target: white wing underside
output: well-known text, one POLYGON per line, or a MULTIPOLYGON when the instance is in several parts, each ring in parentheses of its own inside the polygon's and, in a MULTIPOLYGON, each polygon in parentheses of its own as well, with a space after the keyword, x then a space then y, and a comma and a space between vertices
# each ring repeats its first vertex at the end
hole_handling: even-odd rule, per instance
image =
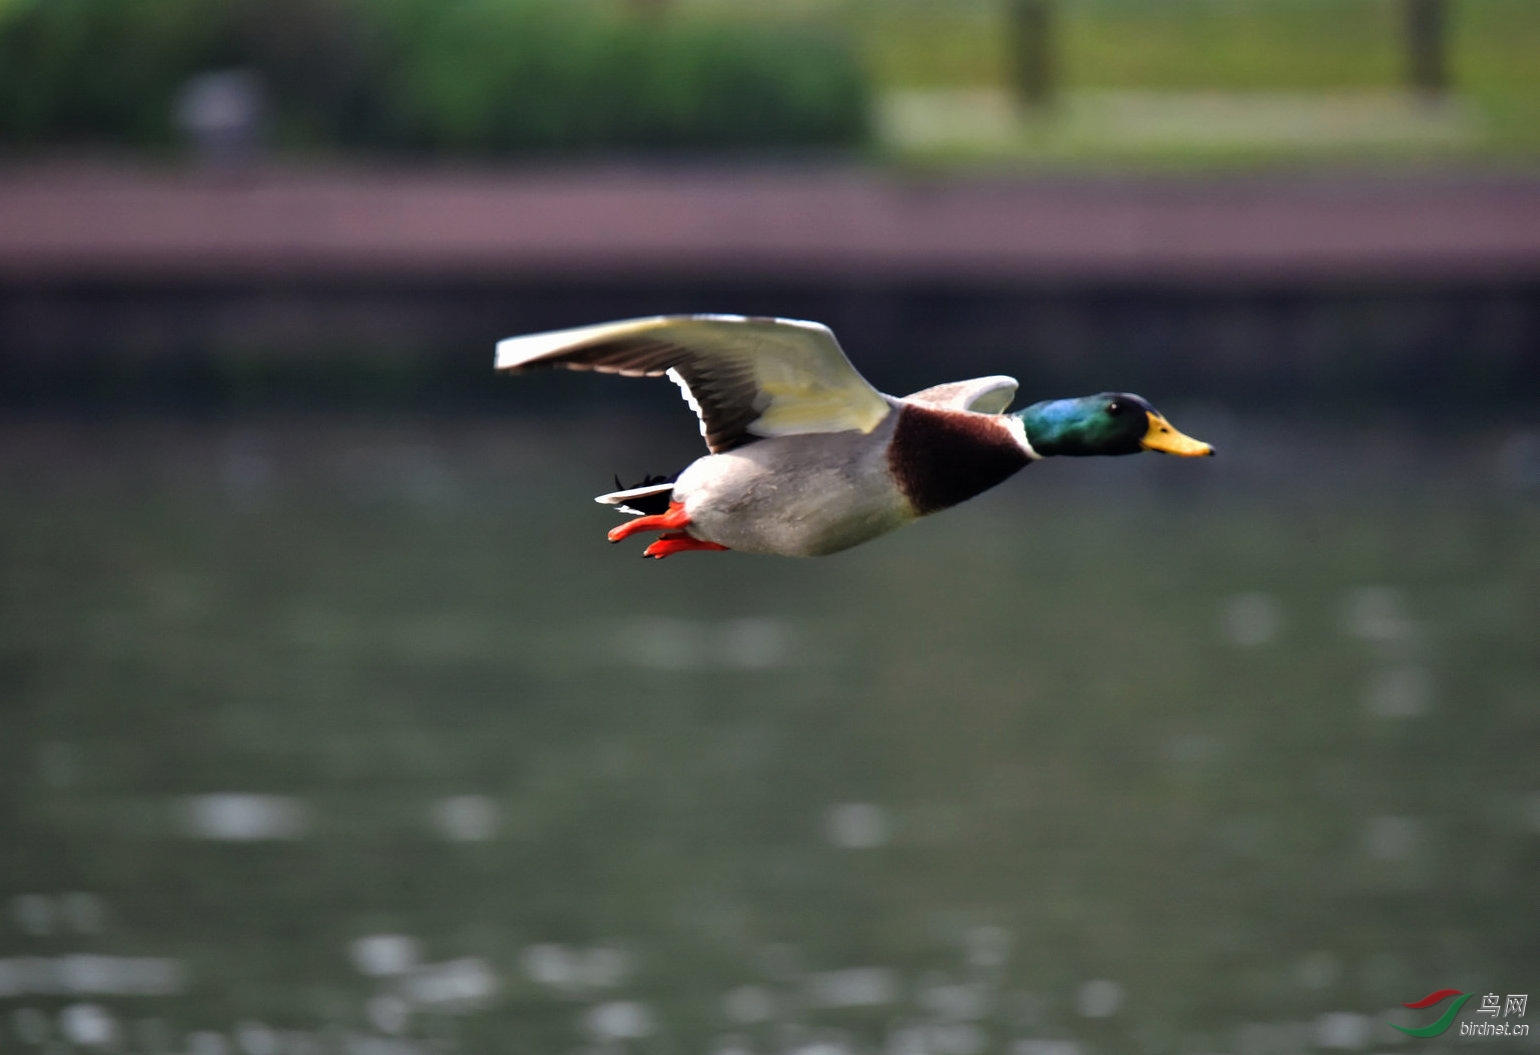
POLYGON ((702 433, 712 451, 726 450, 755 437, 874 429, 892 409, 887 399, 864 380, 847 359, 830 330, 816 322, 724 315, 693 315, 644 318, 506 339, 497 345, 497 369, 514 371, 542 368, 589 370, 632 376, 667 376, 679 385, 685 399, 700 420, 702 433))

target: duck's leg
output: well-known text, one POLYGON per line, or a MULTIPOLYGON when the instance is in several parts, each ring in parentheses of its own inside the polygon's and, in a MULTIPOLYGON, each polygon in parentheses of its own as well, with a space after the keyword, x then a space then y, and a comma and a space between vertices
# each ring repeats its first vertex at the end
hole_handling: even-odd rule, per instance
POLYGON ((639 516, 610 530, 607 537, 611 543, 619 542, 635 533, 645 531, 675 531, 685 527, 691 522, 681 502, 670 501, 667 513, 639 516))
POLYGON ((675 553, 694 550, 709 551, 726 551, 729 547, 713 542, 697 539, 684 532, 670 532, 662 535, 648 546, 642 556, 657 559, 662 559, 675 553))

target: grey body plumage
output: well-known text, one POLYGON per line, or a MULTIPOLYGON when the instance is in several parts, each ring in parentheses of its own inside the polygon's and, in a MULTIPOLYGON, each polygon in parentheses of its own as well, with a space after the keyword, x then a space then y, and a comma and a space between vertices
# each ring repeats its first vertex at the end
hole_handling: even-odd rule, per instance
POLYGON ((887 417, 872 433, 849 432, 772 437, 696 460, 681 474, 672 492, 691 519, 690 533, 736 550, 794 556, 819 556, 841 551, 904 525, 918 515, 889 470, 887 452, 898 416, 887 417))

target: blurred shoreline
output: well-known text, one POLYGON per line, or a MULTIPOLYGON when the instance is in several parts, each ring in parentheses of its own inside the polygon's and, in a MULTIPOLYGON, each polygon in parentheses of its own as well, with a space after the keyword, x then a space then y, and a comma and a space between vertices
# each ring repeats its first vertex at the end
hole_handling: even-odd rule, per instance
POLYGON ((106 163, 13 163, 0 168, 0 281, 8 285, 68 281, 211 281, 267 278, 448 280, 655 275, 709 276, 1028 281, 1143 280, 1208 283, 1516 279, 1540 277, 1540 175, 1434 171, 1392 175, 1359 171, 1173 176, 947 173, 835 164, 553 164, 514 169, 356 166, 180 169, 106 163))
POLYGON ((1419 412, 1479 418, 1522 401, 1540 369, 1540 178, 1465 174, 1074 178, 930 173, 849 165, 548 165, 519 170, 331 167, 210 170, 74 164, 0 167, 0 407, 105 410, 350 408, 532 410, 546 405, 630 407, 650 399, 630 386, 592 386, 573 378, 510 387, 490 371, 491 345, 501 337, 615 318, 684 312, 725 312, 816 319, 833 328, 862 369, 892 392, 914 390, 941 378, 1010 371, 1037 394, 1117 388, 1301 413, 1419 412))

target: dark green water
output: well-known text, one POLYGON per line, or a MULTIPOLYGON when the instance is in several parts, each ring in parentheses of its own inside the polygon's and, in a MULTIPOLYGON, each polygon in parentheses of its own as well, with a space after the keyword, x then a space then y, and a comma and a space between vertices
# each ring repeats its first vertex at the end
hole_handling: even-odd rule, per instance
MULTIPOLYGON (((1380 1024, 1392 1008, 1444 987, 1506 996, 1540 991, 1540 520, 1534 440, 1503 430, 1430 442, 1426 432, 1242 427, 1172 416, 1225 451, 1212 464, 1143 458, 1038 466, 990 496, 845 555, 811 562, 693 553, 655 564, 602 540, 611 519, 588 499, 621 474, 674 468, 686 435, 586 435, 579 423, 9 424, 0 429, 0 1050, 230 1053, 589 1052, 937 1055, 1452 1050, 1459 1038, 1412 1042, 1380 1024)), ((1432 1021, 1443 1007, 1400 1014, 1409 1026, 1432 1021)))

